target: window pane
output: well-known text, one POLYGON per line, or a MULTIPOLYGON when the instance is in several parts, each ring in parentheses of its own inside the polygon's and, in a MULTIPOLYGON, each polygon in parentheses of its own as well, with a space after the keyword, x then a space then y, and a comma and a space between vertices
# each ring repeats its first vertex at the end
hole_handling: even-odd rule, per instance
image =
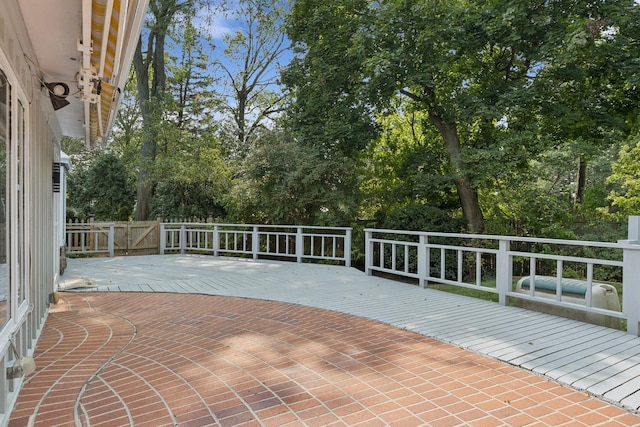
POLYGON ((24 226, 24 204, 25 200, 24 193, 24 156, 25 122, 24 124, 25 116, 24 109, 22 102, 18 101, 18 125, 17 134, 18 138, 17 153, 17 184, 18 192, 17 196, 18 216, 17 220, 18 230, 17 238, 18 244, 18 251, 16 255, 16 260, 18 267, 17 279, 14 283, 18 290, 18 304, 22 303, 26 297, 23 258, 24 226))
POLYGON ((7 266, 9 241, 8 236, 9 226, 7 206, 9 191, 8 187, 9 183, 9 173, 7 159, 9 154, 10 134, 10 86, 4 73, 0 69, 0 326, 6 323, 8 316, 9 275, 7 266))

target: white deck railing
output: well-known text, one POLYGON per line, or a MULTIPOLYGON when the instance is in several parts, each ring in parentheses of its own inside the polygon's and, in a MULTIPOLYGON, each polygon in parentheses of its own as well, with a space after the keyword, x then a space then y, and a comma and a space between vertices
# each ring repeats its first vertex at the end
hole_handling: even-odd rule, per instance
MULTIPOLYGON (((473 289, 497 295, 499 303, 508 304, 511 299, 576 310, 610 318, 626 320, 628 333, 640 336, 640 217, 630 217, 629 222, 629 239, 613 243, 484 235, 439 233, 365 229, 365 270, 368 275, 377 272, 415 279, 423 287, 435 283, 473 289), (621 311, 593 305, 593 285, 601 283, 606 275, 606 282, 617 282, 621 291, 621 311), (577 277, 585 283, 585 292, 579 303, 565 295, 563 289, 565 279, 577 277), (554 276, 555 288, 550 292, 538 292, 536 283, 540 276, 554 276), (527 288, 517 288, 515 283, 524 276, 531 278, 527 288)), ((286 259, 298 261, 333 261, 351 265, 352 229, 344 227, 312 227, 296 226, 196 223, 160 223, 159 253, 190 253, 286 259)), ((108 222, 84 227, 68 223, 67 234, 67 254, 114 254, 114 226, 108 222)))
POLYGON ((351 266, 351 228, 341 227, 322 227, 267 225, 190 223, 161 223, 160 228, 160 253, 208 253, 214 255, 237 255, 250 256, 255 259, 262 257, 278 257, 288 259, 294 259, 298 262, 305 260, 342 262, 347 266, 351 266))
POLYGON ((371 229, 365 229, 365 268, 367 275, 376 272, 416 279, 421 287, 434 283, 462 287, 497 294, 499 303, 506 305, 510 298, 576 310, 626 320, 628 333, 639 336, 640 308, 640 219, 633 217, 630 221, 629 240, 612 243, 483 235, 438 233, 371 229), (617 277, 622 285, 622 312, 593 306, 592 290, 598 276, 617 277), (564 278, 579 278, 586 282, 584 300, 581 305, 563 293, 564 278), (552 293, 536 292, 536 278, 549 273, 555 278, 555 288, 552 293), (531 278, 526 290, 516 288, 516 281, 523 276, 531 278))
POLYGON ((69 255, 90 254, 88 255, 105 254, 113 258, 114 254, 114 249, 115 223, 95 223, 81 223, 75 224, 69 222, 66 226, 66 253, 69 255))

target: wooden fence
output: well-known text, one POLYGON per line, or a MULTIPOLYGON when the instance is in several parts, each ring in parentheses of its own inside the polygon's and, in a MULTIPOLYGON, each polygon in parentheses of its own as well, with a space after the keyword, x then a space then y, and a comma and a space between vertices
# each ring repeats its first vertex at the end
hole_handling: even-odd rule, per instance
POLYGON ((66 234, 67 254, 85 254, 114 256, 119 255, 133 255, 156 254, 160 253, 160 221, 112 222, 95 222, 90 220, 89 222, 69 222, 66 226, 66 234))

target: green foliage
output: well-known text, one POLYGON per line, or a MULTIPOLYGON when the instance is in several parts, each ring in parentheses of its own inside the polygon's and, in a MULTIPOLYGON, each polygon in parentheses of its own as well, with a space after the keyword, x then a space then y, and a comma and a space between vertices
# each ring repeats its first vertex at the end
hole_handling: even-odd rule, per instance
POLYGON ((563 2, 493 2, 395 0, 379 3, 351 0, 328 3, 319 1, 295 2, 287 29, 298 54, 283 77, 297 96, 291 112, 297 129, 318 146, 337 148, 351 156, 382 129, 382 137, 373 144, 367 161, 363 191, 372 197, 363 210, 367 217, 412 200, 428 199, 429 204, 446 205, 449 194, 444 179, 456 185, 463 212, 473 229, 482 230, 482 214, 505 231, 513 224, 516 232, 562 234, 566 225, 604 204, 593 199, 602 193, 603 186, 591 179, 594 191, 585 190, 585 180, 577 178, 578 158, 587 163, 598 159, 600 152, 619 142, 628 130, 628 123, 637 112, 638 5, 631 0, 563 2), (424 123, 417 138, 396 124, 371 121, 390 109, 400 116, 397 123, 419 111, 424 123), (433 140, 433 130, 439 133, 444 144, 439 149, 433 144, 421 152, 419 142, 396 144, 398 132, 407 141, 433 140), (397 109, 397 95, 405 96, 413 104, 397 109), (559 146, 571 154, 555 164, 559 146), (479 192, 483 210, 475 209, 474 194, 479 192), (590 206, 576 206, 576 201, 591 198, 590 206))
POLYGON ((156 163, 156 179, 157 184, 151 206, 152 215, 167 218, 219 218, 225 216, 225 199, 231 185, 232 168, 222 157, 220 145, 214 137, 206 137, 202 139, 190 138, 184 136, 171 142, 166 152, 161 153, 156 163))
POLYGON ((614 185, 616 189, 612 189, 608 197, 611 202, 614 209, 616 217, 624 217, 630 215, 637 215, 640 210, 640 137, 636 137, 631 144, 625 145, 621 148, 618 158, 612 165, 612 173, 608 180, 608 183, 614 185))
POLYGON ((389 213, 382 224, 382 228, 387 229, 415 231, 445 232, 454 233, 459 233, 464 231, 464 219, 454 216, 450 213, 433 206, 415 204, 411 204, 395 209, 389 213))
POLYGON ((101 186, 124 186, 94 170, 120 167, 85 151, 78 141, 65 141, 65 151, 75 156, 69 207, 81 218, 94 213, 106 203, 123 207, 111 214, 125 217, 134 200, 147 199, 149 217, 214 217, 247 222, 348 225, 363 217, 374 226, 435 231, 461 231, 461 182, 468 184, 467 198, 476 196, 486 232, 576 239, 597 228, 596 240, 625 238, 617 221, 640 210, 639 130, 640 82, 640 5, 632 0, 544 2, 390 0, 382 3, 362 0, 294 1, 285 25, 296 55, 280 77, 280 54, 288 47, 281 31, 285 9, 263 0, 244 0, 228 13, 252 25, 228 35, 216 52, 192 19, 196 2, 153 0, 148 31, 153 49, 137 52, 137 70, 123 90, 123 100, 109 148, 124 166, 123 177, 138 176, 142 192, 125 203, 104 192, 101 186), (578 162, 586 166, 585 180, 579 179, 578 162), (212 50, 226 59, 216 63, 212 50), (115 201, 88 203, 96 197, 115 201))
POLYGON ((171 33, 172 52, 177 50, 177 55, 170 54, 166 65, 168 93, 165 99, 164 121, 187 134, 197 134, 212 125, 208 115, 211 110, 216 108, 220 101, 214 90, 215 78, 208 68, 212 59, 207 53, 207 47, 202 39, 202 30, 195 27, 190 16, 185 16, 176 26, 171 33))
POLYGON ((345 159, 340 157, 333 158, 327 157, 315 147, 302 144, 283 131, 272 131, 264 136, 241 164, 232 192, 229 208, 232 219, 248 222, 262 223, 343 226, 352 222, 357 210, 356 185, 353 170, 345 159))
POLYGON ((239 160, 243 159, 264 130, 274 127, 274 121, 282 111, 287 97, 280 86, 279 71, 282 66, 285 55, 289 49, 289 44, 283 30, 284 20, 286 13, 282 2, 275 2, 267 0, 241 0, 226 9, 225 15, 229 20, 237 22, 237 29, 225 35, 221 43, 222 50, 212 64, 215 73, 218 78, 218 87, 220 103, 219 109, 222 116, 220 132, 221 138, 225 142, 226 154, 228 158, 239 160))
POLYGON ((72 157, 73 167, 68 176, 68 184, 67 217, 85 220, 91 216, 100 221, 114 220, 125 221, 129 220, 133 211, 134 189, 133 181, 127 172, 122 160, 116 155, 110 152, 91 152, 87 151, 72 157))
POLYGON ((376 126, 370 104, 361 96, 362 82, 365 77, 362 73, 362 64, 368 52, 368 46, 357 35, 367 2, 360 0, 350 0, 335 2, 316 1, 295 2, 288 20, 287 34, 293 42, 296 55, 282 74, 283 83, 287 85, 295 101, 290 107, 288 112, 291 118, 291 126, 294 133, 301 136, 304 144, 314 146, 327 153, 339 153, 352 157, 376 136, 376 126))
POLYGON ((398 97, 393 109, 389 108, 385 113, 378 116, 380 127, 380 136, 371 142, 362 154, 360 172, 362 176, 360 186, 363 196, 361 211, 362 217, 370 219, 377 218, 384 218, 390 210, 395 209, 408 203, 426 203, 446 209, 456 209, 458 201, 449 171, 449 165, 444 151, 439 141, 439 135, 426 123, 428 119, 423 112, 413 110, 398 97))

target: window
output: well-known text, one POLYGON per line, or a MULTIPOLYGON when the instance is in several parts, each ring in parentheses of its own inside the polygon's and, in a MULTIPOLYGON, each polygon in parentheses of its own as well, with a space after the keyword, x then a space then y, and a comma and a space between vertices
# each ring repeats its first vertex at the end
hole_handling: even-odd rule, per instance
POLYGON ((17 303, 22 304, 26 299, 25 279, 24 275, 25 271, 24 258, 24 235, 25 197, 24 193, 25 185, 25 172, 24 163, 26 159, 24 155, 25 139, 25 110, 22 102, 18 99, 17 106, 17 142, 15 164, 16 162, 17 178, 16 186, 17 192, 17 196, 16 200, 17 206, 17 250, 15 257, 17 268, 17 273, 14 281, 17 291, 17 303))
POLYGON ((11 115, 11 87, 6 76, 2 70, 0 70, 0 327, 5 325, 9 317, 10 312, 8 304, 8 299, 10 294, 9 283, 8 255, 9 251, 10 243, 8 238, 9 234, 8 208, 10 173, 7 160, 10 153, 10 146, 11 136, 10 131, 11 115))
POLYGON ((25 228, 27 211, 25 194, 26 160, 25 152, 27 132, 27 114, 26 103, 20 98, 17 86, 11 84, 11 74, 5 69, 0 69, 0 333, 10 320, 23 315, 27 309, 28 300, 25 258, 25 228))

